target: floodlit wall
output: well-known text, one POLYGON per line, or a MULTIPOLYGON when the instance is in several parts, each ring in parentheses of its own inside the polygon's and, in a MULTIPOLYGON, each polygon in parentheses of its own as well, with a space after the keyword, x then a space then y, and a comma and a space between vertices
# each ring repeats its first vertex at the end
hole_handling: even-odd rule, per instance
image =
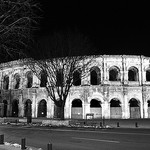
MULTIPOLYGON (((91 67, 89 70, 89 76, 81 80, 81 84, 72 86, 66 102, 65 109, 65 118, 79 118, 85 119, 87 114, 93 113, 95 118, 121 118, 125 119, 130 118, 150 118, 150 58, 143 56, 117 55, 103 55, 95 58, 91 67)), ((31 109, 32 117, 42 117, 53 118, 55 110, 54 103, 50 99, 45 88, 34 74, 30 73, 29 69, 19 61, 13 61, 1 65, 0 76, 0 103, 3 103, 4 112, 2 113, 4 117, 7 116, 24 117, 26 113, 27 102, 31 101, 31 109), (46 111, 45 113, 44 108, 46 111)))

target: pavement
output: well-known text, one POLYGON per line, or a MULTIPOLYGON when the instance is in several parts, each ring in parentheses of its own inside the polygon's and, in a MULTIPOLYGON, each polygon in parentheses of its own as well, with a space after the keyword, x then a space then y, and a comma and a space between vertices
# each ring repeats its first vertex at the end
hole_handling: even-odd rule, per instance
MULTIPOLYGON (((17 144, 15 145, 16 144, 7 145, 4 143, 5 144, 0 144, 0 150, 21 150, 21 146, 17 144)), ((25 149, 27 150, 43 150, 40 148, 30 147, 30 146, 25 149)))
MULTIPOLYGON (((89 125, 97 126, 104 125, 111 128, 137 128, 135 129, 141 128, 146 129, 150 129, 150 119, 91 119, 89 120, 70 120, 70 124, 71 126, 82 127, 89 125)), ((9 123, 10 124, 19 123, 26 123, 27 121, 27 119, 25 118, 0 118, 0 123, 4 125, 5 124, 9 123)), ((3 144, 0 144, 0 150, 20 150, 21 148, 21 146, 10 144, 12 145, 5 144, 7 142, 3 142, 5 143, 3 144)), ((41 124, 43 119, 48 120, 47 118, 32 118, 32 123, 35 124, 41 124)), ((26 150, 40 150, 42 149, 31 147, 27 147, 26 150)))

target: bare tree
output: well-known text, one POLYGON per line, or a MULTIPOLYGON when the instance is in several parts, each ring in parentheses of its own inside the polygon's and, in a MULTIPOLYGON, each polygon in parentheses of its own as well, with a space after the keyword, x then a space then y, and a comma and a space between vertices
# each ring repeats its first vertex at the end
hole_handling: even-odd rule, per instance
POLYGON ((10 58, 17 59, 22 55, 24 50, 27 49, 30 44, 29 44, 32 40, 32 32, 35 28, 37 24, 37 19, 39 15, 38 13, 40 9, 39 4, 34 0, 0 0, 0 55, 1 61, 9 61, 10 58))
POLYGON ((83 78, 87 73, 88 67, 91 63, 92 61, 91 57, 86 56, 87 52, 90 50, 90 46, 89 42, 86 37, 85 37, 81 34, 76 34, 70 33, 66 32, 68 33, 55 33, 52 37, 48 42, 48 47, 46 44, 42 44, 46 46, 44 47, 42 46, 43 49, 39 49, 35 51, 37 53, 32 53, 33 59, 28 60, 26 63, 36 76, 41 80, 41 72, 44 72, 47 77, 47 84, 45 85, 48 93, 51 99, 59 109, 60 113, 60 118, 64 120, 64 109, 67 97, 69 92, 72 85, 78 83, 79 78, 83 78), (78 73, 76 77, 75 72, 79 72, 78 73))

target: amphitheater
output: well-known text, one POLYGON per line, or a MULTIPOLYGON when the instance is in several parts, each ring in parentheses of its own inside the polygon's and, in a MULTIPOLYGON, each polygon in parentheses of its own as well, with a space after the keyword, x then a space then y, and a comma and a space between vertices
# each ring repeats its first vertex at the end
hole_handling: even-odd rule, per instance
MULTIPOLYGON (((124 119, 133 118, 150 118, 150 57, 131 55, 99 55, 95 60, 92 67, 89 71, 89 75, 85 78, 80 80, 77 84, 72 86, 69 93, 65 106, 65 119, 85 119, 87 116, 87 114, 92 114, 96 118, 120 118, 124 119)), ((45 85, 44 77, 41 76, 41 81, 23 64, 19 61, 12 61, 0 65, 0 117, 26 117, 28 109, 30 109, 33 118, 41 117, 46 118, 55 118, 57 111, 55 104, 49 98, 46 90, 45 85)))

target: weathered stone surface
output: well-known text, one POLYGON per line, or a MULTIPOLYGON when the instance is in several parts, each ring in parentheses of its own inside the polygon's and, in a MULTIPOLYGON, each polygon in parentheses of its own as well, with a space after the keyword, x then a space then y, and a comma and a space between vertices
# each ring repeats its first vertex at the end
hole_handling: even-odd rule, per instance
MULTIPOLYGON (((92 100, 97 100, 100 104, 101 112, 98 114, 102 114, 99 117, 108 118, 115 117, 113 113, 111 116, 111 110, 117 111, 115 109, 111 109, 111 103, 114 99, 120 101, 121 113, 119 116, 124 119, 129 118, 136 115, 131 115, 130 103, 133 99, 137 101, 139 109, 137 112, 141 114, 138 115, 141 118, 150 118, 150 76, 150 65, 149 67, 150 58, 143 56, 121 55, 103 55, 98 57, 93 61, 93 65, 91 67, 97 68, 95 73, 97 77, 94 82, 97 80, 98 84, 93 85, 91 80, 92 76, 90 74, 82 81, 80 86, 72 86, 68 95, 65 107, 65 118, 68 119, 72 118, 74 116, 81 117, 84 119, 86 118, 86 114, 94 111, 94 106, 91 107, 92 100), (81 110, 81 112, 73 112, 75 109, 73 109, 73 101, 77 99, 81 101, 81 109, 76 109, 77 110, 81 110), (79 116, 78 113, 82 114, 79 116)), ((2 114, 5 116, 13 116, 13 107, 12 103, 17 99, 18 105, 16 109, 15 115, 19 117, 24 117, 26 113, 25 112, 26 104, 27 100, 30 100, 32 104, 31 107, 31 113, 32 117, 42 117, 53 118, 55 109, 54 108, 54 104, 48 96, 46 89, 40 86, 40 82, 37 77, 33 74, 33 83, 31 88, 27 88, 27 73, 30 71, 21 61, 16 61, 0 64, 0 102, 1 103, 5 103, 4 107, 6 111, 2 114), (20 84, 18 89, 14 89, 16 82, 14 81, 16 74, 20 75, 20 84), (8 89, 3 89, 6 87, 4 79, 5 75, 9 77, 9 82, 8 89), (44 105, 46 104, 45 111, 40 109, 39 105, 42 100, 45 102, 44 105)), ((95 116, 98 117, 97 112, 95 108, 95 116)))
POLYGON ((43 125, 47 125, 58 126, 69 126, 69 120, 43 120, 42 123, 43 125))

